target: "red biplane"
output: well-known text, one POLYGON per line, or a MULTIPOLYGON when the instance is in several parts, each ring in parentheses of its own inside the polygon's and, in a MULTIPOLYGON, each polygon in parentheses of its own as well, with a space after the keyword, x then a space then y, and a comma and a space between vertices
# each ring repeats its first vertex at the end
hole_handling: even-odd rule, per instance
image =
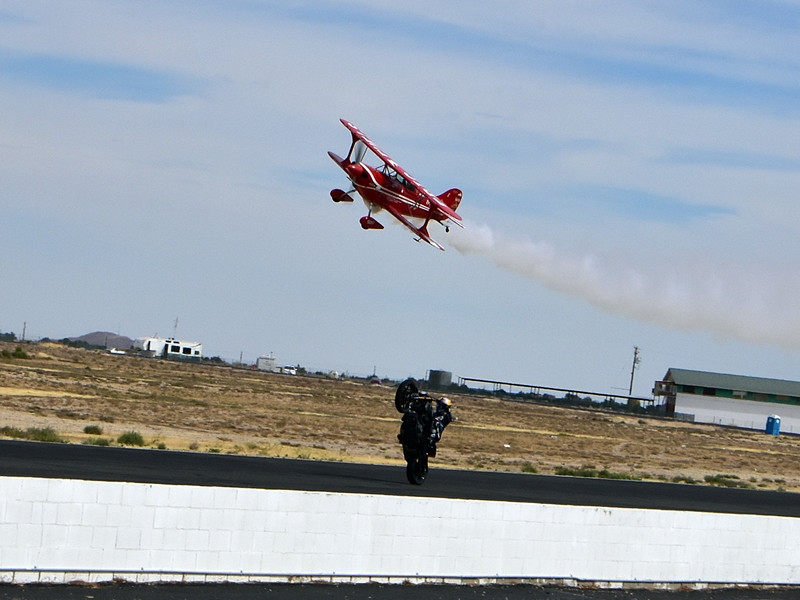
POLYGON ((409 175, 356 127, 342 118, 341 123, 352 133, 352 141, 347 156, 343 158, 332 152, 327 153, 341 167, 354 187, 348 192, 336 188, 330 192, 333 202, 350 202, 354 201, 353 192, 358 192, 368 208, 368 214, 360 219, 362 229, 384 229, 383 225, 373 218, 373 213, 385 210, 422 240, 442 250, 442 246, 430 237, 427 227, 431 220, 439 222, 448 232, 450 223, 463 227, 460 216, 456 212, 462 197, 462 191, 453 188, 435 197, 409 175), (362 162, 367 148, 384 163, 381 167, 372 167, 362 162))

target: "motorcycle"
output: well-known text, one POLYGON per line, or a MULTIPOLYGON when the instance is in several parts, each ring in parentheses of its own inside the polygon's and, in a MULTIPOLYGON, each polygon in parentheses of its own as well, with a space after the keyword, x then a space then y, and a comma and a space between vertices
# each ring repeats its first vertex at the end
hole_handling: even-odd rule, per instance
POLYGON ((404 381, 399 385, 395 395, 395 405, 397 410, 403 414, 398 439, 402 445, 404 458, 406 462, 406 477, 412 485, 421 485, 428 474, 428 459, 436 456, 436 444, 439 440, 444 427, 452 421, 452 415, 450 411, 450 401, 446 398, 437 399, 420 390, 416 381, 411 378, 404 381))

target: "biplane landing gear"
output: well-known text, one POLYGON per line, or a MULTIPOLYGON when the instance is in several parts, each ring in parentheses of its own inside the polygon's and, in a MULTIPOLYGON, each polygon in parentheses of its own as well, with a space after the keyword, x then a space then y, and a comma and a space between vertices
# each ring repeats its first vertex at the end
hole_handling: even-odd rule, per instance
POLYGON ((361 226, 364 230, 373 229, 384 229, 383 225, 370 216, 369 215, 361 218, 360 221, 361 226))
POLYGON ((330 195, 333 201, 337 203, 342 202, 353 202, 353 198, 351 197, 349 192, 345 192, 342 190, 337 188, 330 191, 330 195))

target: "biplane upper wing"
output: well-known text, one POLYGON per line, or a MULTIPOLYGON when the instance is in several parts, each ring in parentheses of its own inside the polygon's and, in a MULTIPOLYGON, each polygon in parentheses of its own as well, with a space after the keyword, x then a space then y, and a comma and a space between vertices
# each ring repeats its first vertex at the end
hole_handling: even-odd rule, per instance
MULTIPOLYGON (((449 220, 461 227, 463 227, 460 216, 437 197, 428 191, 399 165, 364 134, 361 130, 351 123, 344 119, 340 119, 341 123, 351 132, 354 140, 359 140, 389 167, 395 171, 416 188, 418 192, 424 196, 433 210, 441 214, 445 220, 449 220)), ((406 224, 424 239, 420 232, 409 223, 406 224)), ((428 235, 425 241, 432 242, 428 235)), ((432 244, 441 248, 439 244, 432 244)))

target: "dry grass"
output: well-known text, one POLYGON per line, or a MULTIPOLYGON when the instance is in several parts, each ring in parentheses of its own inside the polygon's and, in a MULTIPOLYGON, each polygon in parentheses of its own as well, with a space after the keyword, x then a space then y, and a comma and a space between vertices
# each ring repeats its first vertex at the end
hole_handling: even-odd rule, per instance
MULTIPOLYGON (((329 460, 401 464, 401 451, 396 439, 400 418, 393 405, 394 388, 353 382, 274 374, 216 366, 189 364, 107 354, 44 343, 24 345, 29 357, 0 359, 0 432, 50 428, 62 438, 72 443, 112 443, 125 432, 139 432, 148 447, 329 460), (87 424, 100 426, 102 435, 83 433, 87 424)), ((568 472, 773 489, 800 490, 800 438, 793 436, 772 437, 764 433, 583 410, 504 401, 488 396, 453 396, 457 421, 447 428, 435 464, 457 468, 546 473, 568 472)), ((15 345, 0 343, 0 349, 13 350, 15 345)))

